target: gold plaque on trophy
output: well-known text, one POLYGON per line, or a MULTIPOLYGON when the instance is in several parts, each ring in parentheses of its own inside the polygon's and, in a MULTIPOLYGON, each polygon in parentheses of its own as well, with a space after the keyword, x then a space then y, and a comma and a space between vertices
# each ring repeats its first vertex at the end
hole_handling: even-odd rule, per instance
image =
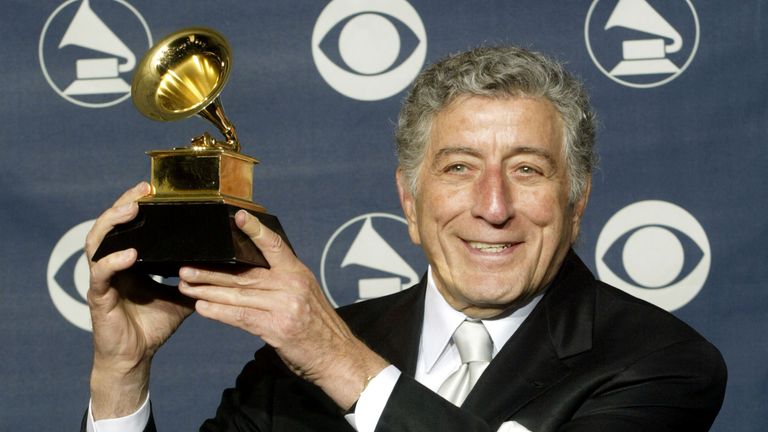
POLYGON ((142 114, 156 121, 173 121, 199 115, 214 124, 223 136, 223 140, 216 139, 207 132, 192 139, 188 146, 146 152, 151 158, 151 194, 139 200, 139 215, 133 221, 116 227, 106 236, 93 258, 97 260, 112 252, 133 247, 139 252, 136 267, 151 274, 174 276, 181 265, 212 266, 270 266, 261 253, 234 224, 234 213, 243 208, 257 215, 260 221, 287 239, 276 217, 268 214, 262 205, 253 202, 253 168, 259 161, 240 152, 240 145, 234 126, 223 112, 220 96, 231 71, 231 49, 224 37, 211 29, 197 27, 180 30, 166 37, 149 50, 140 63, 132 81, 132 97, 134 104, 142 114))

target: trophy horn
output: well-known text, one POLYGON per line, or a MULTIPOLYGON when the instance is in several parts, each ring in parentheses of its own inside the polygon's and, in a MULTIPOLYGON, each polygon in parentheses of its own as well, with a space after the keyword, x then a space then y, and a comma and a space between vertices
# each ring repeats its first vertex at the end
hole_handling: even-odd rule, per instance
POLYGON ((151 119, 159 121, 172 121, 190 117, 196 114, 212 122, 221 132, 227 141, 221 142, 216 140, 206 133, 192 140, 192 148, 219 148, 239 152, 240 146, 234 127, 224 113, 219 96, 227 81, 231 68, 231 49, 225 38, 217 32, 207 28, 193 27, 177 31, 163 39, 153 46, 142 59, 133 78, 131 91, 133 103, 142 114, 151 119))

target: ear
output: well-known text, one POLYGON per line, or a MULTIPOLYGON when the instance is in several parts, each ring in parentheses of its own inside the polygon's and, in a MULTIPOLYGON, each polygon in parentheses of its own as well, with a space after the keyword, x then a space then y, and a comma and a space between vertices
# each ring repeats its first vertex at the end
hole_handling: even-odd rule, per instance
POLYGON ((406 182, 401 168, 398 168, 396 172, 396 180, 400 203, 407 221, 408 225, 409 236, 414 244, 420 244, 420 237, 418 229, 416 205, 415 198, 411 192, 406 182))
POLYGON ((575 242, 578 237, 580 228, 580 224, 584 211, 586 207, 591 190, 591 177, 589 177, 586 182, 584 191, 580 199, 575 202, 572 207, 572 215, 571 243, 575 242))

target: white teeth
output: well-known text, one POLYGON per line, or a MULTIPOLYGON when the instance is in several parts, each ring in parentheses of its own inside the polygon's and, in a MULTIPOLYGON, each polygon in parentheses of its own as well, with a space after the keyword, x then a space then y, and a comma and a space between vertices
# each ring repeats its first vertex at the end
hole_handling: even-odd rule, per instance
POLYGON ((510 244, 495 244, 476 242, 469 242, 470 247, 484 252, 493 253, 498 253, 511 246, 510 244))

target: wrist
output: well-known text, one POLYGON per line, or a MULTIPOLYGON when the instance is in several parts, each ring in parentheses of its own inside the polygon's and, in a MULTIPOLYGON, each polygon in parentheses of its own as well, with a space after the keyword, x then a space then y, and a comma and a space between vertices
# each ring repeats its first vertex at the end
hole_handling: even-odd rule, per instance
POLYGON ((92 413, 94 420, 123 417, 136 411, 147 400, 149 385, 149 364, 142 364, 130 369, 100 366, 95 361, 90 380, 90 387, 92 403, 92 413))
POLYGON ((339 406, 345 412, 357 401, 372 379, 390 364, 362 343, 361 346, 351 351, 349 355, 335 362, 332 370, 322 379, 318 380, 316 384, 320 386, 339 406))

